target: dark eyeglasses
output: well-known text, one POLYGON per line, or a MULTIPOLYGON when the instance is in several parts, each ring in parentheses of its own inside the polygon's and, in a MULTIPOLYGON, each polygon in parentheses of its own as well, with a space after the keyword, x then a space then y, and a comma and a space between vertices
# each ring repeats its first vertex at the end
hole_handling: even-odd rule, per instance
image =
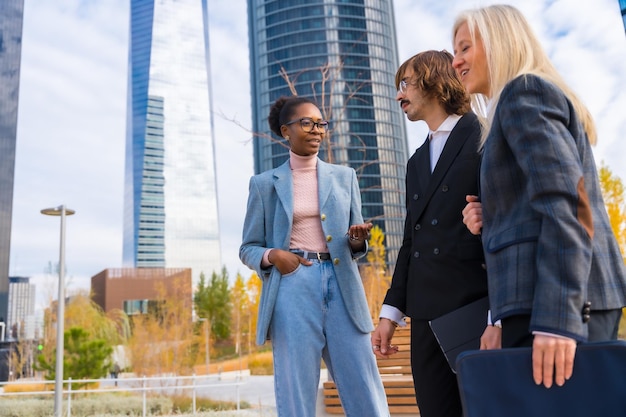
POLYGON ((329 124, 328 122, 323 120, 316 122, 309 118, 302 118, 293 120, 284 124, 288 126, 299 122, 302 129, 305 133, 309 133, 313 130, 314 126, 317 126, 319 132, 324 133, 327 131, 329 124))

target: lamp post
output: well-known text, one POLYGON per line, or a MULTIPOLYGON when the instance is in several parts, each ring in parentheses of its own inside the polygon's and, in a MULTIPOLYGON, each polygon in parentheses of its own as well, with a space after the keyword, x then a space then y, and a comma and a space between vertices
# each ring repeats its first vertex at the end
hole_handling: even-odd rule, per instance
POLYGON ((63 205, 57 207, 42 209, 41 213, 45 215, 61 217, 60 236, 59 273, 57 312, 57 330, 55 383, 54 417, 62 417, 63 383, 63 366, 64 344, 64 313, 65 293, 64 295, 65 277, 65 220, 66 216, 76 214, 74 210, 68 209, 63 205))
POLYGON ((208 376, 210 372, 209 369, 210 360, 209 353, 209 322, 208 318, 199 318, 198 321, 206 322, 205 323, 205 328, 206 326, 205 335, 205 359, 206 369, 206 373, 208 376))

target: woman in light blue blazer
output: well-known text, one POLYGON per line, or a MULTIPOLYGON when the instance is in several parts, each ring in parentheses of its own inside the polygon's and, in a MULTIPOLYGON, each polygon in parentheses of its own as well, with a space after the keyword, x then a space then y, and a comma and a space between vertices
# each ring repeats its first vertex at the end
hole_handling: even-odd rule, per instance
POLYGON ((591 147, 596 142, 596 130, 589 111, 565 83, 552 64, 523 15, 512 6, 495 5, 461 13, 453 28, 455 58, 453 65, 470 93, 487 100, 487 118, 482 140, 483 154, 480 176, 480 197, 468 196, 468 204, 464 210, 464 222, 474 234, 481 233, 487 268, 490 302, 493 319, 502 319, 502 347, 533 346, 533 381, 548 388, 554 383, 562 386, 572 375, 577 342, 616 339, 622 307, 626 304, 626 274, 622 258, 606 212, 591 147))
POLYGON ((367 252, 367 239, 372 225, 362 220, 360 191, 353 168, 328 164, 320 160, 317 155, 328 126, 316 104, 306 97, 280 97, 272 107, 268 119, 271 130, 288 141, 290 148, 290 159, 280 166, 252 177, 249 186, 249 197, 239 258, 263 280, 257 326, 257 345, 271 338, 273 351, 275 391, 278 415, 282 417, 314 417, 322 358, 338 387, 342 405, 348 417, 389 416, 386 398, 369 338, 373 326, 356 260, 367 252))

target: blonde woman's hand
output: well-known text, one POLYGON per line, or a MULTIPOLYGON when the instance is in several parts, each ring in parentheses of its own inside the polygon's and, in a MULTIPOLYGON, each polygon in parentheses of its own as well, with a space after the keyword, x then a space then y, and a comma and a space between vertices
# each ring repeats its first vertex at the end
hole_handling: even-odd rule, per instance
POLYGON ((533 341, 532 354, 533 377, 534 381, 537 385, 543 384, 546 388, 550 388, 554 382, 560 387, 572 376, 576 349, 576 342, 574 339, 543 334, 536 334, 533 341))
POLYGON ((480 235, 483 226, 482 219, 482 206, 478 196, 471 195, 467 195, 465 200, 469 203, 465 207, 462 212, 463 216, 463 222, 471 233, 475 235, 480 235))

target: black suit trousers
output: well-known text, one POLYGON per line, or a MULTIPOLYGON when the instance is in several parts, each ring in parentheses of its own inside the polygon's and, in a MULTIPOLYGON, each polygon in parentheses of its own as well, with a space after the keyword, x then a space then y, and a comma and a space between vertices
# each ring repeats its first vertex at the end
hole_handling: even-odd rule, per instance
POLYGON ((452 371, 427 321, 411 319, 411 363, 417 401, 421 417, 462 417, 462 407, 458 388, 456 375, 452 371))

